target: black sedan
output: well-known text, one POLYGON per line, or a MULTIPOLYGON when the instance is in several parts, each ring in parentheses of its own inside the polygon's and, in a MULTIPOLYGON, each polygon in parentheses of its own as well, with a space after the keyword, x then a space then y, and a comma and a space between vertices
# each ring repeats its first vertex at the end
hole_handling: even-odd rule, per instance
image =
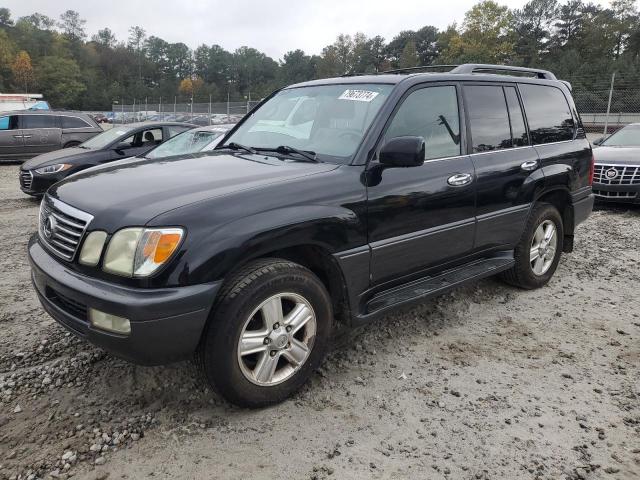
POLYGON ((596 142, 593 152, 595 160, 593 190, 597 200, 609 202, 619 202, 640 204, 640 123, 628 125, 606 138, 596 142))
POLYGON ((144 154, 170 138, 196 126, 188 123, 168 122, 156 122, 118 125, 96 136, 76 147, 45 153, 27 161, 21 166, 19 176, 21 189, 24 193, 35 196, 40 196, 52 185, 72 174, 90 167, 125 158, 144 154))

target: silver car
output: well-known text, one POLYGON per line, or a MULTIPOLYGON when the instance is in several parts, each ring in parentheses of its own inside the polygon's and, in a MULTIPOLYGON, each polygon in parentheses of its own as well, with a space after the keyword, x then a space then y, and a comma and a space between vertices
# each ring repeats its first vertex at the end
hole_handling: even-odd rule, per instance
POLYGON ((78 112, 61 112, 46 110, 34 111, 23 110, 0 113, 0 160, 12 159, 16 160, 30 158, 54 150, 76 146, 102 132, 103 130, 93 119, 86 114, 78 112))

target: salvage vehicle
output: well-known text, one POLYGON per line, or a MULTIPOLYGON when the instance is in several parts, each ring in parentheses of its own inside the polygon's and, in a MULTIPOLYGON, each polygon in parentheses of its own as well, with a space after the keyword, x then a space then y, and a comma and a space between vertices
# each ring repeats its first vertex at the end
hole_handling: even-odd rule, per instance
POLYGON ((73 147, 103 132, 102 128, 88 115, 81 112, 40 110, 19 110, 0 114, 0 160, 23 160, 46 152, 73 147))
POLYGON ((222 139, 210 156, 191 155, 136 162, 78 174, 51 187, 41 203, 39 232, 30 239, 28 250, 34 287, 45 310, 73 333, 131 362, 152 365, 195 357, 207 381, 228 400, 244 407, 260 407, 285 400, 303 385, 321 363, 334 335, 344 327, 367 323, 401 307, 420 302, 465 283, 498 274, 510 284, 527 289, 543 287, 555 273, 562 252, 572 252, 577 225, 592 212, 593 156, 568 86, 546 70, 466 64, 440 74, 408 69, 381 74, 316 80, 283 88, 265 99, 222 139), (281 118, 304 98, 304 123, 313 122, 306 138, 296 124, 290 136, 282 122, 268 130, 273 114, 281 118))
POLYGON ((121 125, 105 131, 99 129, 102 133, 74 147, 40 155, 22 164, 19 171, 20 188, 24 193, 34 196, 42 196, 51 185, 73 174, 88 168, 129 157, 144 154, 177 134, 194 127, 194 125, 183 123, 155 122, 154 123, 147 122, 135 124, 121 125))
POLYGON ((608 137, 594 143, 598 146, 594 149, 595 165, 595 171, 593 189, 597 201, 606 202, 640 204, 640 123, 634 123, 624 127, 608 137))

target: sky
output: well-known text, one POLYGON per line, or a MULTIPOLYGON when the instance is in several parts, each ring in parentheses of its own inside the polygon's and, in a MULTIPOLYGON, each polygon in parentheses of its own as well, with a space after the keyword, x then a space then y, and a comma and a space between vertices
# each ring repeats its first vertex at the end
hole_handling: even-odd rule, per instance
MULTIPOLYGON (((86 21, 86 30, 89 37, 102 28, 109 27, 119 40, 127 40, 129 26, 138 25, 145 29, 148 35, 158 36, 169 42, 183 42, 193 49, 202 44, 218 44, 230 51, 244 45, 255 48, 278 60, 288 51, 300 48, 308 54, 319 54, 324 46, 331 44, 340 33, 353 34, 360 31, 368 36, 382 35, 388 42, 401 30, 415 30, 429 24, 442 29, 454 22, 461 23, 465 14, 478 0, 400 0, 395 2, 387 0, 243 0, 183 0, 178 2, 166 0, 99 0, 2 0, 3 6, 10 9, 14 18, 39 12, 56 19, 66 9, 77 10, 86 21)), ((507 2, 497 1, 515 9, 525 4, 527 0, 511 0, 507 2)))

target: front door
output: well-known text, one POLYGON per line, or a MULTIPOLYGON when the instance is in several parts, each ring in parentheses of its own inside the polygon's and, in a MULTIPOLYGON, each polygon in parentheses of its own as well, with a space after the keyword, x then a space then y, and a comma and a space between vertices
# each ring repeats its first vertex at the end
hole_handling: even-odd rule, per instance
POLYGON ((17 156, 23 153, 23 140, 21 131, 18 124, 18 117, 15 115, 7 115, 3 116, 0 116, 0 156, 17 156))
POLYGON ((385 168, 374 159, 367 167, 368 223, 369 242, 372 250, 371 279, 373 285, 444 264, 465 255, 472 250, 475 227, 475 173, 471 159, 464 153, 458 88, 454 85, 420 86, 410 91, 399 104, 378 148, 392 138, 402 136, 422 136, 426 145, 425 161, 422 166, 406 168, 385 168))

